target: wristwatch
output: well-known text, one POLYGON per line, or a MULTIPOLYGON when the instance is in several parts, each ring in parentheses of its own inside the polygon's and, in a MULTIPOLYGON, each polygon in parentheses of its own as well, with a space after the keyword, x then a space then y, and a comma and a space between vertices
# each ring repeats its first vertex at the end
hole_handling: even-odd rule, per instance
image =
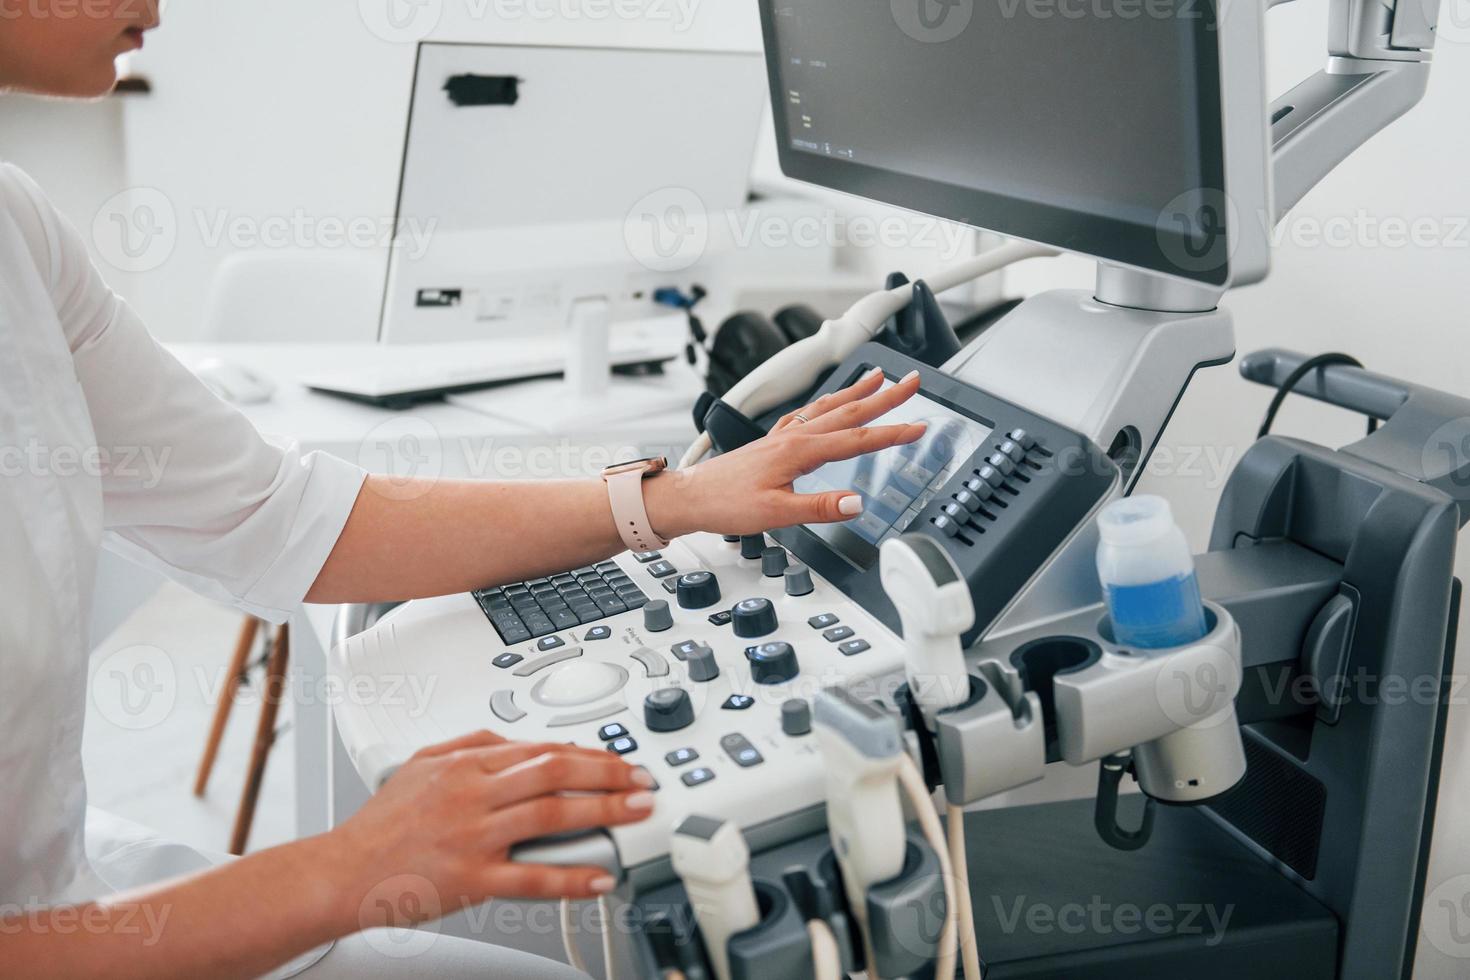
POLYGON ((634 552, 649 552, 667 547, 669 542, 655 533, 649 521, 643 497, 642 481, 667 469, 667 457, 657 456, 615 464, 604 469, 600 475, 607 484, 612 513, 621 537, 626 546, 634 552))

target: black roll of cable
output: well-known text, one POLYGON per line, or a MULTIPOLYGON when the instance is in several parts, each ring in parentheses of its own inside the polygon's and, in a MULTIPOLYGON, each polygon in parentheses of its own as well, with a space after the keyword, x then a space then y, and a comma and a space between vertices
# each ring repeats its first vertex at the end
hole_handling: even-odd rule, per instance
MULTIPOLYGON (((1338 365, 1363 368, 1363 364, 1352 356, 1338 352, 1327 352, 1310 358, 1304 362, 1283 380, 1271 402, 1258 433, 1258 439, 1268 435, 1279 411, 1286 398, 1301 381, 1314 370, 1319 370, 1325 367, 1338 365)), ((1377 419, 1369 417, 1366 431, 1370 434, 1376 431, 1378 424, 1377 419)))

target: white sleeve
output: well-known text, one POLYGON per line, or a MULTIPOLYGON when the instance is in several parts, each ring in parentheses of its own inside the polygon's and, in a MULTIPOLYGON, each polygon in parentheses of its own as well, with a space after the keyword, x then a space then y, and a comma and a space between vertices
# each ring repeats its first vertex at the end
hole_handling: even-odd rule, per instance
POLYGON ((242 414, 218 398, 149 335, 136 314, 102 281, 77 233, 22 173, 8 166, 0 170, 0 189, 13 200, 18 188, 33 209, 20 224, 32 238, 32 248, 49 284, 96 433, 102 476, 106 546, 152 567, 198 591, 271 621, 283 621, 303 599, 341 534, 365 476, 360 468, 325 453, 302 455, 295 445, 276 445, 263 438, 242 414))

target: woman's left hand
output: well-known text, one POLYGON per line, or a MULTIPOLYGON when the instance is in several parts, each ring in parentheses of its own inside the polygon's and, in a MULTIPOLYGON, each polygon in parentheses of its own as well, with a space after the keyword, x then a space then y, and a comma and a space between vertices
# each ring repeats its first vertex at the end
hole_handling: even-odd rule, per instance
POLYGON ((862 498, 850 489, 803 495, 792 488, 795 480, 827 464, 918 441, 927 429, 923 422, 871 427, 867 425, 908 400, 919 390, 917 371, 882 391, 883 373, 877 368, 849 387, 824 396, 804 408, 781 418, 768 435, 736 450, 712 458, 687 469, 670 472, 650 480, 644 488, 650 522, 657 533, 669 538, 696 531, 730 534, 752 534, 790 525, 847 521, 862 512, 862 498))

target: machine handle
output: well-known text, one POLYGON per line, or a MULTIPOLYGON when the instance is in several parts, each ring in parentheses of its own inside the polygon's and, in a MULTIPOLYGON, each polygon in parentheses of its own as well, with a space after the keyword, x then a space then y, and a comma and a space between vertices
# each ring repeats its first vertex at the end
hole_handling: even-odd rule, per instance
MULTIPOLYGON (((1444 492, 1458 504, 1460 527, 1470 521, 1470 400, 1348 365, 1327 365, 1308 373, 1295 387, 1294 392, 1384 421, 1385 425, 1367 437, 1341 450, 1444 492)), ((1308 357, 1297 352, 1272 347, 1243 357, 1240 363, 1240 374, 1248 380, 1271 387, 1279 387, 1308 357)))

